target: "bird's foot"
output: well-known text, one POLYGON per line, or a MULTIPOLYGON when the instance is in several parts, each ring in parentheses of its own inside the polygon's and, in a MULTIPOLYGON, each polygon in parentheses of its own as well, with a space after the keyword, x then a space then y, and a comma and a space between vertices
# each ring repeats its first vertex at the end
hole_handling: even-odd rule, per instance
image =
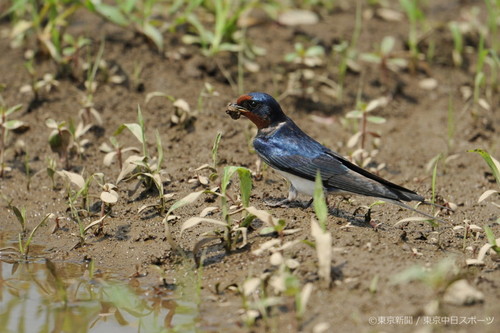
POLYGON ((291 206, 292 201, 287 198, 285 199, 274 202, 269 201, 265 201, 266 206, 272 207, 274 208, 278 207, 285 208, 290 208, 291 206))
POLYGON ((287 198, 286 199, 280 200, 276 202, 265 201, 266 206, 277 208, 275 207, 285 208, 289 208, 298 207, 303 208, 305 209, 310 207, 313 201, 313 199, 312 199, 305 203, 300 201, 291 200, 287 198))

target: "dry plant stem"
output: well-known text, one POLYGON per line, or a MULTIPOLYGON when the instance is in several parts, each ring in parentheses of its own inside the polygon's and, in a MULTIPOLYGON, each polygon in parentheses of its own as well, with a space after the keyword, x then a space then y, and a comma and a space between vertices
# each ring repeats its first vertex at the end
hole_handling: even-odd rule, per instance
MULTIPOLYGON (((0 129, 0 174, 0 178, 3 178, 4 173, 4 169, 5 141, 4 143, 5 137, 5 132, 6 130, 4 126, 1 126, 0 129)), ((5 124, 6 120, 6 116, 4 112, 2 115, 2 120, 1 124, 5 124)))
POLYGON ((117 150, 117 154, 116 154, 119 165, 119 169, 121 170, 123 166, 122 155, 122 150, 120 146, 117 150))

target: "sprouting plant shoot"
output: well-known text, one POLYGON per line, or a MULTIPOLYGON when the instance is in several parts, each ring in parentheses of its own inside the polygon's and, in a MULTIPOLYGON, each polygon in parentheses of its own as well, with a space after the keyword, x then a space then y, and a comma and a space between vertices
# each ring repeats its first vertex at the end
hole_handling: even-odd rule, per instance
POLYGON ((315 247, 318 259, 318 275, 328 287, 331 282, 332 242, 332 237, 326 227, 326 223, 328 215, 328 208, 325 197, 322 179, 319 170, 316 175, 314 195, 313 198, 313 204, 318 222, 313 217, 311 220, 311 234, 315 240, 315 247))
POLYGON ((382 124, 386 122, 386 119, 380 116, 369 115, 378 108, 386 106, 389 100, 385 97, 381 97, 373 100, 367 103, 360 101, 358 101, 356 110, 351 111, 346 114, 346 119, 359 119, 359 122, 356 133, 348 140, 347 147, 353 147, 358 145, 359 149, 352 154, 353 159, 362 167, 366 167, 371 160, 367 150, 367 139, 369 135, 375 139, 372 143, 375 148, 378 146, 378 141, 381 136, 380 134, 374 131, 368 130, 368 123, 377 124, 382 124))
MULTIPOLYGON (((213 190, 206 190, 192 193, 172 205, 167 213, 167 217, 163 221, 167 224, 169 215, 174 209, 195 201, 204 193, 216 194, 220 199, 221 220, 204 217, 193 217, 185 221, 181 228, 181 233, 201 223, 208 223, 217 226, 223 227, 222 233, 216 230, 203 236, 194 247, 194 253, 204 244, 209 240, 221 238, 227 252, 230 252, 237 241, 237 235, 241 234, 244 240, 243 246, 246 242, 246 237, 247 227, 254 217, 245 213, 244 208, 248 207, 252 187, 251 172, 247 168, 234 166, 228 166, 224 168, 221 179, 220 193, 213 190), (234 174, 238 174, 240 183, 240 202, 241 208, 232 211, 229 202, 237 204, 237 199, 228 193, 228 189, 230 181, 234 174), (241 218, 233 223, 232 216, 238 213, 242 213, 241 218)), ((168 230, 168 225, 165 229, 168 230)))
POLYGON ((193 30, 195 34, 185 34, 182 39, 185 44, 199 44, 202 49, 202 53, 207 56, 213 56, 223 51, 238 52, 241 46, 235 42, 234 37, 237 27, 237 21, 242 12, 247 9, 251 2, 243 4, 225 0, 216 0, 211 4, 204 3, 207 9, 213 13, 214 17, 214 25, 212 29, 208 29, 202 24, 197 15, 190 12, 186 14, 184 19, 190 26, 193 30))
POLYGON ((414 73, 416 72, 418 59, 419 55, 418 43, 419 39, 418 32, 419 34, 418 27, 419 23, 423 21, 425 17, 422 11, 419 6, 420 2, 417 0, 400 0, 400 5, 404 10, 408 18, 410 25, 408 35, 408 47, 409 45, 411 63, 410 70, 414 73))
POLYGON ((319 45, 315 45, 308 47, 309 48, 304 47, 302 43, 296 43, 294 46, 294 52, 286 54, 284 59, 288 62, 294 62, 292 63, 302 64, 308 67, 313 67, 321 65, 323 62, 323 58, 325 54, 324 48, 319 45))
POLYGON ((397 40, 392 36, 385 36, 382 40, 378 49, 376 52, 368 53, 363 53, 359 55, 361 60, 379 65, 380 71, 380 81, 384 84, 388 84, 388 71, 398 72, 407 67, 408 66, 408 62, 403 55, 394 52, 394 47, 397 40))
POLYGON ((477 153, 482 157, 489 167, 493 174, 498 185, 500 186, 500 162, 490 155, 487 151, 480 149, 473 149, 475 150, 470 150, 467 152, 472 152, 477 153))
POLYGON ((25 238, 28 231, 27 227, 26 214, 26 210, 24 207, 20 208, 9 203, 9 207, 13 212, 16 217, 17 221, 19 222, 21 227, 21 231, 18 235, 18 250, 20 255, 27 259, 29 252, 31 243, 33 238, 39 227, 43 225, 52 214, 48 214, 34 227, 26 238, 25 238))
POLYGON ((8 119, 8 117, 17 111, 21 109, 22 105, 20 104, 14 106, 9 108, 6 106, 1 93, 5 86, 0 84, 0 178, 3 178, 5 170, 10 170, 5 164, 5 154, 7 149, 8 141, 8 135, 9 131, 17 129, 25 125, 23 121, 17 120, 8 119))
POLYGON ((454 46, 454 48, 452 52, 452 58, 455 66, 460 67, 462 66, 463 61, 463 57, 464 43, 462 33, 459 24, 453 21, 448 24, 448 26, 452 35, 454 46))
POLYGON ((161 215, 164 214, 166 198, 164 194, 164 190, 163 181, 161 177, 164 154, 160 136, 157 130, 155 132, 157 152, 157 157, 151 157, 147 148, 146 133, 145 125, 140 106, 138 106, 137 117, 137 123, 128 123, 120 125, 113 135, 116 136, 123 132, 127 128, 142 145, 142 155, 131 155, 124 161, 119 175, 116 181, 116 185, 122 181, 129 181, 136 179, 137 181, 134 192, 138 189, 141 184, 148 190, 154 186, 157 190, 159 201, 158 207, 161 215))
POLYGON ((410 267, 403 271, 395 275, 392 279, 391 283, 396 284, 403 284, 415 281, 420 281, 432 288, 433 291, 438 295, 442 295, 442 294, 451 282, 455 281, 459 273, 459 270, 454 259, 450 257, 442 260, 429 269, 427 269, 421 265, 417 265, 410 267))
POLYGON ((48 119, 45 124, 48 127, 52 129, 52 131, 49 136, 49 144, 52 151, 57 153, 59 157, 65 168, 65 169, 69 169, 69 152, 72 142, 72 137, 71 133, 67 127, 65 122, 58 123, 52 119, 48 119))
POLYGON ((220 132, 218 132, 214 141, 212 151, 212 163, 211 167, 214 169, 216 169, 218 164, 218 152, 220 141, 222 137, 222 133, 220 132))
POLYGON ((101 16, 105 19, 119 26, 128 28, 131 27, 138 33, 144 36, 155 45, 158 50, 163 51, 163 37, 160 28, 160 21, 153 18, 153 11, 156 1, 142 1, 138 2, 134 1, 117 1, 115 6, 99 1, 85 1, 84 5, 88 10, 101 16))
MULTIPOLYGON (((500 162, 489 154, 487 151, 480 149, 476 149, 472 150, 468 151, 478 153, 482 157, 489 167, 495 179, 498 186, 500 187, 500 162)), ((479 197, 478 202, 482 202, 492 195, 500 192, 496 190, 490 189, 487 190, 479 197)), ((500 205, 496 203, 493 203, 495 206, 500 207, 500 205)))
POLYGON ((104 165, 110 167, 114 159, 116 159, 118 163, 118 166, 120 170, 123 168, 123 155, 128 152, 140 153, 140 149, 133 147, 123 147, 118 141, 116 136, 111 136, 109 139, 111 146, 105 142, 99 147, 100 151, 106 153, 103 160, 104 165))
POLYGON ((177 126, 179 125, 183 128, 189 128, 193 124, 196 119, 197 111, 192 111, 190 105, 183 99, 178 99, 171 95, 158 91, 148 93, 145 100, 146 104, 154 97, 162 97, 166 98, 171 101, 174 108, 174 113, 171 115, 170 120, 172 126, 177 126))

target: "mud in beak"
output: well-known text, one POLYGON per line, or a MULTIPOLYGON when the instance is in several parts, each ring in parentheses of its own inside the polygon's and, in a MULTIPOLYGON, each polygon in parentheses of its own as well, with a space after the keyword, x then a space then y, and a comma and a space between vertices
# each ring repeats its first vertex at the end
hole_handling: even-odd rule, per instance
POLYGON ((234 103, 229 103, 227 106, 226 113, 231 116, 232 119, 239 119, 242 113, 246 113, 249 112, 248 110, 234 103))

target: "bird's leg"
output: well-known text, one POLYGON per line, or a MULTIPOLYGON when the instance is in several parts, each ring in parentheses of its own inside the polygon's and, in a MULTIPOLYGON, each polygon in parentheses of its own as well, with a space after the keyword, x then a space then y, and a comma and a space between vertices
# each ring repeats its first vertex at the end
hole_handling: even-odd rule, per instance
POLYGON ((311 198, 307 203, 303 204, 303 208, 305 209, 310 207, 314 200, 314 198, 311 198))
MULTIPOLYGON (((303 204, 303 208, 306 209, 310 207, 314 200, 314 197, 310 199, 307 203, 303 204)), ((329 206, 328 196, 326 194, 325 198, 325 202, 327 207, 329 206)))
POLYGON ((289 208, 290 206, 290 202, 296 199, 298 195, 298 193, 294 186, 290 183, 289 194, 288 192, 288 197, 284 199, 277 202, 265 202, 266 205, 270 207, 278 207, 289 208))

